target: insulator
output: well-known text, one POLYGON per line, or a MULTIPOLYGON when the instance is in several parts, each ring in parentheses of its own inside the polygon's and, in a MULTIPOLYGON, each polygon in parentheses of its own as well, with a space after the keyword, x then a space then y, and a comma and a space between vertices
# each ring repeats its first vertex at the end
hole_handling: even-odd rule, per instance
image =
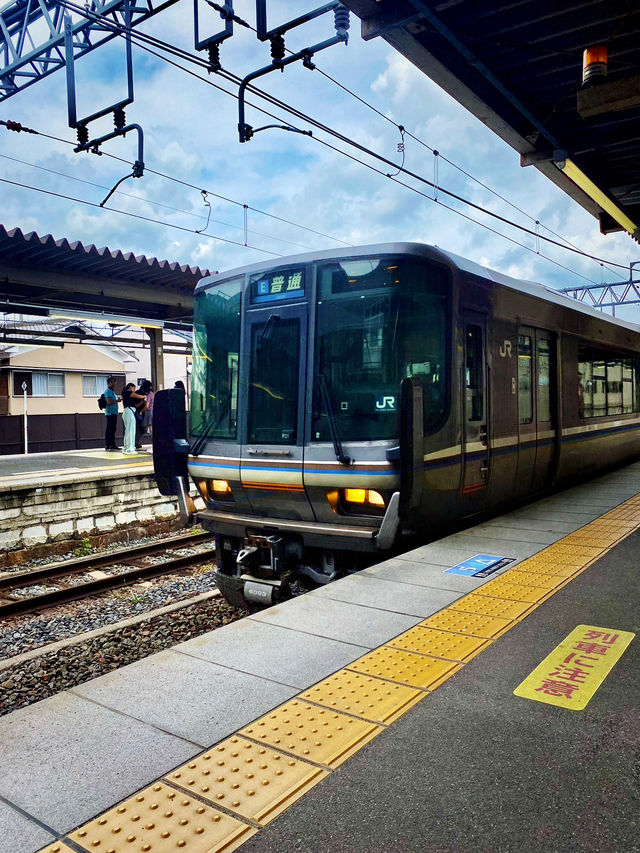
POLYGON ((120 130, 125 127, 126 121, 125 112, 123 108, 119 107, 113 110, 114 126, 116 130, 120 130))
POLYGON ((271 45, 271 56, 274 63, 281 61, 285 55, 285 43, 283 35, 275 35, 270 39, 271 45))
POLYGON ((89 140, 89 132, 88 127, 84 125, 80 125, 77 129, 77 137, 79 145, 85 145, 89 140))
POLYGON ((219 43, 215 43, 208 46, 209 72, 215 72, 221 69, 220 54, 220 47, 219 43))
POLYGON ((348 9, 344 5, 340 5, 334 9, 334 22, 335 30, 339 33, 346 33, 350 26, 350 14, 348 9))
POLYGON ((19 132, 23 129, 21 123, 16 121, 7 120, 6 125, 7 129, 12 131, 19 132))

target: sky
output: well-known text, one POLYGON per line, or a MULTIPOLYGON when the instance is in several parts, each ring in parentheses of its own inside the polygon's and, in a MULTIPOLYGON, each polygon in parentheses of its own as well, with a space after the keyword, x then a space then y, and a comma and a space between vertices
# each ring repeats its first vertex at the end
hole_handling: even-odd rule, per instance
MULTIPOLYGON (((629 274, 548 245, 448 199, 440 192, 436 203, 431 188, 401 174, 389 179, 394 170, 315 129, 313 137, 276 129, 260 131, 248 143, 238 143, 238 101, 211 85, 237 91, 232 85, 181 60, 200 80, 134 46, 134 102, 126 109, 127 120, 144 128, 144 177, 124 181, 102 209, 98 206, 117 181, 129 174, 138 149, 135 133, 103 144, 104 156, 73 152, 73 145, 0 128, 0 178, 58 193, 58 197, 0 182, 2 225, 20 229, 220 271, 270 258, 313 250, 391 241, 415 241, 436 245, 504 273, 559 288, 626 279, 629 274), (442 206, 443 201, 507 236, 498 235, 442 206)), ((640 247, 625 234, 600 235, 597 221, 532 167, 521 168, 518 154, 382 40, 362 41, 359 20, 352 14, 349 43, 336 45, 314 55, 315 72, 297 63, 258 80, 257 86, 400 166, 400 124, 419 141, 404 135, 404 167, 443 187, 523 225, 557 239, 557 235, 585 251, 625 266, 640 257, 640 247), (364 105, 341 85, 376 109, 364 105)), ((0 117, 73 142, 76 134, 68 125, 65 74, 61 70, 0 103, 0 117)), ((121 99, 125 94, 123 41, 118 38, 75 63, 79 115, 88 115, 121 99)), ((258 41, 254 33, 236 25, 234 35, 220 46, 223 68, 241 77, 270 63, 269 46, 258 41)), ((139 29, 194 53, 192 0, 180 0, 139 29)), ((331 13, 287 34, 286 47, 294 52, 334 35, 331 13)), ((203 3, 200 8, 200 37, 220 31, 220 16, 203 3)), ((291 18, 293 4, 272 0, 268 3, 269 27, 291 18)), ((256 21, 253 0, 236 0, 233 11, 253 25, 256 21)), ((275 121, 247 105, 246 120, 255 128, 275 121)), ((106 118, 89 126, 92 138, 112 130, 106 118)), ((278 123, 306 124, 273 107, 278 123)), ((640 309, 618 309, 618 315, 640 322, 640 309)), ((313 0, 295 3, 295 15, 315 7, 313 0)))

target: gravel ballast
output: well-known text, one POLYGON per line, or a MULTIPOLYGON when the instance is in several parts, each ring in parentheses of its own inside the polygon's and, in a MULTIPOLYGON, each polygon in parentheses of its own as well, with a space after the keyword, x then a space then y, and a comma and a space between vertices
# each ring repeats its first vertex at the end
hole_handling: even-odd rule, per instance
POLYGON ((230 606, 216 593, 209 592, 198 597, 194 602, 171 605, 155 613, 145 614, 118 624, 94 630, 86 637, 68 638, 52 646, 45 646, 0 662, 0 715, 6 714, 193 637, 222 626, 243 617, 245 613, 230 606))

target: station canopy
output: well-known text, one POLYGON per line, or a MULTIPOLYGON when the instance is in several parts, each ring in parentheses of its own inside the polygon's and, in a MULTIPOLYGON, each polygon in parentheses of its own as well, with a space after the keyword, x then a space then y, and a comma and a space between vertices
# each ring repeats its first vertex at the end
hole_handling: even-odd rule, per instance
POLYGON ((156 325, 171 328, 191 327, 193 315, 193 296, 195 286, 200 279, 210 274, 209 270, 108 249, 33 233, 24 233, 19 229, 7 230, 0 224, 0 313, 58 317, 73 317, 118 322, 128 325, 156 325))
POLYGON ((521 164, 536 167, 599 220, 602 232, 626 230, 638 240, 640 219, 640 4, 633 0, 510 0, 341 0, 362 19, 363 38, 383 38, 521 154, 521 164))

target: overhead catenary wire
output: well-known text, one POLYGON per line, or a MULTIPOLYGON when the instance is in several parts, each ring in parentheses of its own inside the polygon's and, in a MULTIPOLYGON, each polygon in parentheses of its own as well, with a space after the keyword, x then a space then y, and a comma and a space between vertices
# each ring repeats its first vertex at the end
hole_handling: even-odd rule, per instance
MULTIPOLYGON (((129 29, 132 39, 144 50, 201 81, 218 89, 229 96, 237 99, 238 95, 153 51, 142 42, 150 42, 159 48, 189 61, 204 69, 208 69, 207 62, 175 46, 142 34, 138 31, 129 29)), ((254 87, 249 87, 252 93, 305 121, 341 141, 354 147, 366 155, 397 169, 397 165, 382 155, 354 141, 278 99, 254 87)), ((461 211, 443 204, 412 186, 384 172, 319 138, 314 136, 315 141, 388 178, 392 179, 414 192, 460 215, 461 211)), ((527 228, 441 187, 439 191, 452 198, 525 233, 537 238, 539 232, 527 228)), ((521 243, 469 216, 464 216, 470 221, 551 262, 588 281, 592 280, 521 243)), ((540 235, 539 237, 546 242, 583 257, 601 263, 607 263, 626 270, 627 266, 613 261, 607 261, 577 248, 568 246, 540 235)), ((112 24, 100 16, 88 13, 118 34, 124 36, 128 30, 119 24, 112 24)), ((434 189, 435 184, 424 177, 402 167, 398 171, 434 189)), ((240 82, 240 78, 224 70, 220 76, 237 86, 240 82)), ((262 107, 251 104, 254 108, 278 121, 283 121, 282 117, 277 116, 262 107)), ((87 11, 64 0, 60 3, 85 15, 87 11)), ((171 176, 156 172, 163 177, 174 180, 171 176)))
MULTIPOLYGON (((237 99, 237 95, 170 60, 153 52, 141 42, 151 43, 204 69, 210 70, 206 61, 174 45, 144 34, 137 30, 108 22, 101 16, 89 12, 67 0, 61 0, 61 4, 79 13, 97 19, 122 36, 128 34, 143 49, 202 81, 237 99)), ((420 182, 435 189, 435 183, 404 167, 400 167, 384 156, 368 148, 254 86, 248 86, 250 91, 274 105, 309 123, 328 134, 395 169, 420 182)), ((575 247, 539 234, 538 229, 531 229, 510 220, 439 185, 438 190, 452 198, 533 237, 596 262, 606 264, 627 270, 627 265, 607 260, 583 251, 575 247)), ((235 85, 239 85, 242 78, 221 69, 217 74, 235 85)), ((277 121, 284 120, 263 109, 252 104, 250 105, 277 121)), ((314 136, 314 141, 333 147, 314 136)), ((410 189, 419 193, 417 189, 405 184, 410 189)), ((332 148, 347 156, 341 149, 332 148)), ((524 246, 535 254, 539 253, 524 246)), ((389 175, 375 170, 387 177, 389 175)), ((424 196, 430 200, 435 201, 428 196, 424 196)))
POLYGON ((222 242, 253 249, 275 257, 282 257, 279 253, 273 252, 259 247, 238 242, 219 236, 196 231, 192 229, 172 223, 112 207, 104 208, 97 203, 34 186, 0 177, 0 182, 32 191, 84 205, 109 212, 115 213, 148 222, 161 225, 184 232, 198 234, 222 242))
MULTIPOLYGON (((23 165, 99 189, 109 189, 109 187, 75 176, 4 154, 0 153, 0 158, 23 165)), ((118 190, 116 194, 137 201, 141 201, 195 218, 202 219, 201 214, 175 207, 164 202, 124 192, 118 190)), ((311 251, 312 247, 299 243, 248 228, 248 233, 311 251)), ((208 217, 206 228, 210 222, 244 232, 244 225, 241 226, 208 217)), ((194 233, 201 233, 197 229, 194 233)))

